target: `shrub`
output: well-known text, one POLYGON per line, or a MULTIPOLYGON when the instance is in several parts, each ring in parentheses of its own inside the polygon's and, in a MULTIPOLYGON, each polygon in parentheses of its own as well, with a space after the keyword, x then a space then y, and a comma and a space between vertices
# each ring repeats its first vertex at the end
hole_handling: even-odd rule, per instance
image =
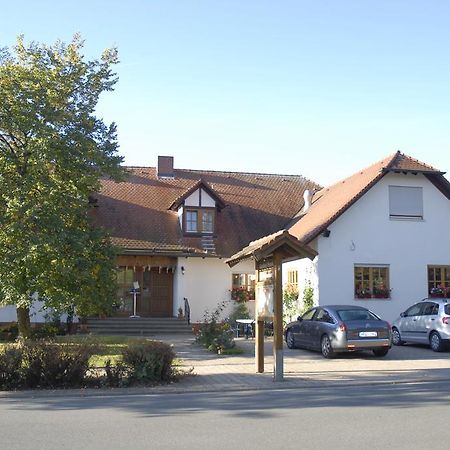
POLYGON ((199 331, 196 337, 197 342, 204 346, 209 350, 217 353, 221 353, 226 349, 233 348, 235 344, 232 331, 229 323, 224 323, 219 321, 221 315, 226 307, 228 302, 225 301, 218 304, 215 310, 211 314, 208 309, 205 311, 202 322, 199 327, 199 331))
POLYGON ((128 367, 129 371, 128 375, 130 383, 136 382, 144 384, 156 382, 168 382, 172 380, 173 376, 173 371, 172 364, 175 357, 175 353, 172 347, 168 344, 162 342, 156 341, 143 340, 130 343, 122 352, 123 358, 123 363, 128 367))
POLYGON ((5 389, 18 388, 45 388, 78 387, 84 385, 89 367, 89 359, 95 351, 95 347, 84 345, 59 344, 52 342, 26 340, 20 343, 8 346, 1 355, 0 360, 1 376, 0 374, 1 387, 5 389), (14 383, 3 373, 5 371, 15 378, 14 383))
POLYGON ((11 323, 0 326, 0 340, 14 341, 18 336, 18 327, 17 322, 11 322, 11 323))
POLYGON ((0 388, 5 389, 14 389, 20 387, 22 376, 21 370, 22 366, 22 350, 13 345, 11 345, 4 348, 0 353, 0 388))
POLYGON ((302 313, 305 312, 310 309, 314 306, 314 291, 311 285, 311 281, 307 281, 304 288, 303 293, 303 304, 302 313))
POLYGON ((283 322, 284 326, 285 326, 294 319, 293 318, 297 316, 299 311, 298 304, 298 298, 299 294, 297 286, 292 284, 288 284, 283 291, 283 322))
POLYGON ((105 364, 104 370, 105 372, 105 377, 103 385, 110 387, 122 387, 128 385, 128 370, 126 366, 121 362, 116 362, 114 366, 109 358, 105 364))
POLYGON ((64 335, 65 331, 60 323, 59 325, 53 323, 46 323, 42 325, 32 329, 31 335, 32 339, 37 340, 54 337, 58 335, 64 335))

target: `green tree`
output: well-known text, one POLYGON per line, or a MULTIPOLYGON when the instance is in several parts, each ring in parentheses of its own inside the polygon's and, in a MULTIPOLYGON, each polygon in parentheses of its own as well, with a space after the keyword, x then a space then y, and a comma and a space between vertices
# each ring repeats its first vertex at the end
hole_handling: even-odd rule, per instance
POLYGON ((94 114, 101 92, 112 90, 117 78, 111 67, 118 62, 117 49, 106 49, 98 60, 85 61, 82 54, 83 42, 78 34, 68 45, 59 41, 50 46, 37 43, 25 44, 23 37, 19 37, 14 48, 0 50, 0 305, 16 305, 20 333, 25 337, 29 336, 30 326, 29 311, 33 294, 37 292, 46 305, 60 311, 75 305, 78 314, 89 314, 108 307, 112 300, 115 288, 115 252, 106 233, 92 224, 92 209, 89 201, 90 195, 99 190, 101 177, 106 176, 119 180, 124 175, 120 166, 122 159, 117 153, 116 124, 107 125, 94 114))

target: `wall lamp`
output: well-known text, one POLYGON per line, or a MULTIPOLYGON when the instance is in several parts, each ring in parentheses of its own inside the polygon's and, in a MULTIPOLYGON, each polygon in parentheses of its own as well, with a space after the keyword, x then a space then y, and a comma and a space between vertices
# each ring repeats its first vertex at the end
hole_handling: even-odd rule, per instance
POLYGON ((322 233, 322 236, 326 238, 328 238, 330 236, 331 232, 329 229, 325 229, 322 233))
POLYGON ((184 275, 185 273, 185 267, 183 266, 181 266, 181 274, 184 275))

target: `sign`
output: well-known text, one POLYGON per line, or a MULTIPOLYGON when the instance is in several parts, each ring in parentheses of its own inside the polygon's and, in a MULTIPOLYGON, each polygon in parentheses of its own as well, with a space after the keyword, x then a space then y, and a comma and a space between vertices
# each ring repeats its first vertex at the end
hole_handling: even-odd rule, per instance
POLYGON ((256 283, 255 297, 256 303, 256 314, 257 320, 272 320, 274 313, 273 305, 274 297, 274 293, 273 284, 269 284, 266 279, 266 281, 261 281, 256 283))

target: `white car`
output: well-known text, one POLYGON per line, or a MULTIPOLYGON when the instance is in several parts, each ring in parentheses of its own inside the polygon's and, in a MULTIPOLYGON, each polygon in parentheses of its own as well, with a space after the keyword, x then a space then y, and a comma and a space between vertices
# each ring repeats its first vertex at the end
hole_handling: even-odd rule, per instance
POLYGON ((401 345, 407 342, 429 344, 432 350, 436 352, 442 351, 450 342, 450 299, 444 298, 426 298, 410 307, 404 312, 401 313, 399 318, 394 321, 392 325, 392 343, 395 345, 401 345))

